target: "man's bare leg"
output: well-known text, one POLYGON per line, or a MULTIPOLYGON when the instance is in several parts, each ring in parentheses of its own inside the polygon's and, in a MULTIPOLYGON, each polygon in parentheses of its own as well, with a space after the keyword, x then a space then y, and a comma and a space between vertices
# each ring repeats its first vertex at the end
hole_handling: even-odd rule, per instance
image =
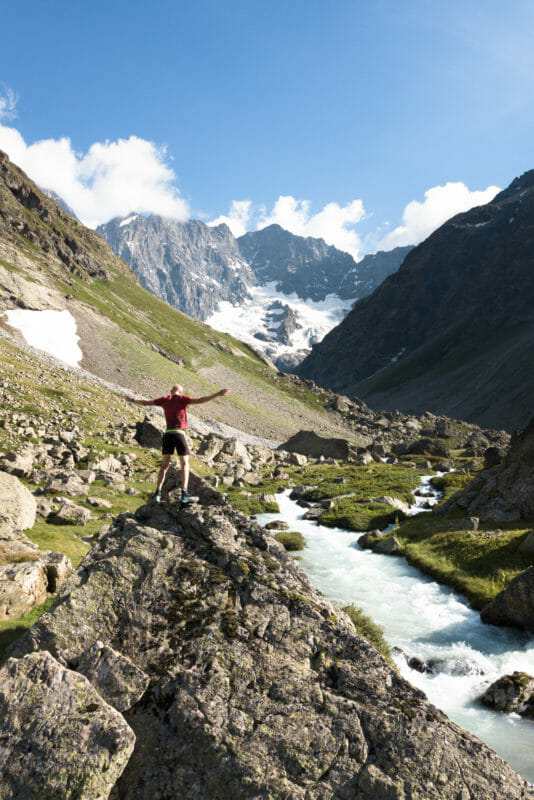
POLYGON ((171 455, 167 454, 163 454, 160 468, 158 473, 157 482, 156 494, 161 496, 161 491, 165 478, 171 459, 171 455))
POLYGON ((190 469, 189 464, 189 455, 180 455, 181 469, 181 476, 182 488, 186 493, 188 490, 188 486, 190 469))

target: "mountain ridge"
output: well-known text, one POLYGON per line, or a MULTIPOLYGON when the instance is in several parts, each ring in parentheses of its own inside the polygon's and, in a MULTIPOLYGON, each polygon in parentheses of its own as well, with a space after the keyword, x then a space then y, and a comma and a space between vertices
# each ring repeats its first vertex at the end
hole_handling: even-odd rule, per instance
POLYGON ((131 214, 100 226, 96 229, 110 244, 115 253, 125 260, 137 274, 143 286, 185 313, 234 335, 242 328, 242 337, 260 349, 282 369, 289 369, 306 355, 312 343, 318 340, 341 318, 349 303, 371 291, 388 274, 397 269, 410 248, 397 248, 393 251, 367 256, 360 262, 319 238, 297 236, 275 224, 235 239, 226 225, 210 226, 197 220, 181 222, 154 215, 131 214), (309 318, 306 308, 315 304, 313 317, 309 318))
POLYGON ((408 254, 398 272, 388 277, 372 294, 358 303, 338 327, 332 330, 295 371, 337 391, 358 394, 373 406, 421 413, 424 409, 457 416, 480 424, 509 429, 523 426, 529 418, 532 389, 529 374, 534 355, 528 343, 534 333, 532 258, 534 243, 534 170, 516 179, 490 203, 456 215, 408 254))

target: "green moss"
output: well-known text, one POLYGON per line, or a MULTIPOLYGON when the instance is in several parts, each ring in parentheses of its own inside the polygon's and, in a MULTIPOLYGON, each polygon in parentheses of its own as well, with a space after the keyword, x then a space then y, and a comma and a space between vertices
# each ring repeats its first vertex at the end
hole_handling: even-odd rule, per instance
POLYGON ((31 627, 39 618, 44 613, 49 609, 55 600, 55 596, 49 598, 42 604, 37 606, 25 615, 15 620, 6 620, 0 621, 0 665, 5 661, 5 651, 10 644, 17 639, 31 627))
POLYGON ((323 514, 320 518, 320 523, 328 527, 339 527, 356 531, 369 531, 377 528, 382 530, 390 524, 394 524, 405 518, 405 514, 400 510, 391 508, 384 504, 359 502, 353 497, 343 497, 336 500, 334 507, 323 514))
POLYGON ((279 508, 278 504, 261 499, 258 494, 245 494, 240 490, 230 486, 226 493, 227 498, 232 507, 240 512, 250 516, 265 513, 279 513, 279 508))
POLYGON ((420 472, 412 468, 399 465, 378 463, 365 466, 349 465, 326 470, 320 465, 315 465, 315 469, 306 472, 307 477, 312 478, 314 471, 317 477, 322 476, 322 480, 305 494, 305 499, 316 502, 341 496, 347 494, 356 494, 359 500, 368 500, 373 497, 384 495, 394 496, 410 504, 413 500, 411 493, 420 484, 420 472))
POLYGON ((393 663, 392 653, 389 645, 385 639, 383 629, 362 611, 362 609, 357 607, 353 604, 349 604, 341 608, 350 618, 357 632, 373 645, 383 656, 389 663, 393 663))
POLYGON ((304 537, 300 532, 294 531, 281 531, 276 534, 274 538, 285 547, 286 551, 299 551, 304 549, 305 545, 305 541, 304 537))

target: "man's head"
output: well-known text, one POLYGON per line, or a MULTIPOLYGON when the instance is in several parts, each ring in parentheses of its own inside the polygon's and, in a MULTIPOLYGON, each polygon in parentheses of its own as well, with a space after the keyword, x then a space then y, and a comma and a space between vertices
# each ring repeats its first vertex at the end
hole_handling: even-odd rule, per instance
POLYGON ((176 384, 172 386, 171 390, 171 394, 183 394, 183 388, 180 384, 176 384))

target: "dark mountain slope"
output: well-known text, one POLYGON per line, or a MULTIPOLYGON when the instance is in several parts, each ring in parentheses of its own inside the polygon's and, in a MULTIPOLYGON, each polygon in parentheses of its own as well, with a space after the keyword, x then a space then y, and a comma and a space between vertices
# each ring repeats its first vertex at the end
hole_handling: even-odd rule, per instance
POLYGON ((454 217, 408 255, 397 273, 389 277, 372 295, 359 302, 341 324, 329 333, 297 370, 299 374, 345 394, 357 393, 373 406, 414 411, 427 410, 454 415, 486 425, 513 428, 524 424, 532 413, 534 337, 534 170, 518 178, 490 203, 454 217))

